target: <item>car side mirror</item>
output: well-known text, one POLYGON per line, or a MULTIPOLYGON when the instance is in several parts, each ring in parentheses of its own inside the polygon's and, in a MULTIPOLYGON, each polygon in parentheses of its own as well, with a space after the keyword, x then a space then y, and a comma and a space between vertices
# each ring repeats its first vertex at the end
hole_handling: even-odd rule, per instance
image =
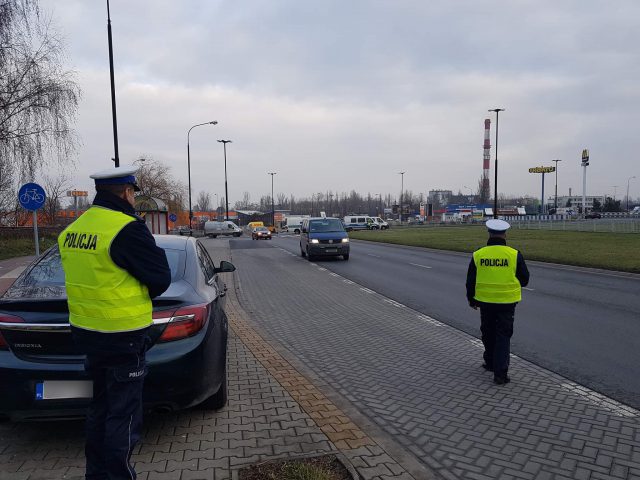
POLYGON ((217 273, 232 272, 236 270, 235 266, 231 263, 227 261, 221 261, 220 263, 220 267, 215 267, 215 273, 217 273))

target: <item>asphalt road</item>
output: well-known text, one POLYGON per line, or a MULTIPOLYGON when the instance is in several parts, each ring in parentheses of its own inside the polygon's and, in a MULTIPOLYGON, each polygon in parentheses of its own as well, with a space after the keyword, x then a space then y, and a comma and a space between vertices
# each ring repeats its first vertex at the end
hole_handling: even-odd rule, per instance
MULTIPOLYGON (((640 275, 600 271, 528 261, 531 283, 523 292, 523 300, 517 308, 512 353, 635 408, 640 408, 640 350, 637 343, 640 338, 640 275)), ((356 241, 351 244, 351 257, 348 262, 338 259, 318 260, 323 267, 359 284, 447 324, 479 337, 479 312, 470 309, 466 303, 464 283, 470 255, 356 241)), ((278 246, 299 255, 298 236, 281 236, 260 246, 278 246)))

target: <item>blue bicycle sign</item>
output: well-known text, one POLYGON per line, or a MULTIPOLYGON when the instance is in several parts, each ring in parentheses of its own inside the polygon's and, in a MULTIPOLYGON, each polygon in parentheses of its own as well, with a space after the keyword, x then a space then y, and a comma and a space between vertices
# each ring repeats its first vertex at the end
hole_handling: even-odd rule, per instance
POLYGON ((35 183, 27 183, 21 187, 18 193, 18 198, 20 203, 25 209, 34 211, 37 210, 43 206, 46 198, 45 190, 39 185, 35 183))

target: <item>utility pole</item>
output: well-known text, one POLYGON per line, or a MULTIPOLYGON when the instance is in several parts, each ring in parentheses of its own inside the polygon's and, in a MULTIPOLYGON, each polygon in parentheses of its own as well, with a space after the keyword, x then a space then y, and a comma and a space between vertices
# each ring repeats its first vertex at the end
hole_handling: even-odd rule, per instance
POLYGON ((498 171, 498 139, 499 117, 499 112, 504 111, 506 109, 497 108, 488 110, 490 112, 496 112, 496 132, 495 151, 494 174, 494 210, 493 215, 496 220, 498 217, 498 191, 497 187, 498 171))

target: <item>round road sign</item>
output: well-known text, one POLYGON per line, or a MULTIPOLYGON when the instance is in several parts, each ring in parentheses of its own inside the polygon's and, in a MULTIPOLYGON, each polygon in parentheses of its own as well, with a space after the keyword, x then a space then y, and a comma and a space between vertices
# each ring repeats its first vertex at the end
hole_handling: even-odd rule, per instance
POLYGON ((177 219, 177 215, 173 213, 170 213, 169 215, 169 219, 171 222, 175 222, 177 219))
POLYGON ((43 206, 46 198, 45 190, 39 185, 35 183, 27 183, 21 187, 18 193, 18 198, 20 203, 25 209, 34 211, 37 210, 43 206))

